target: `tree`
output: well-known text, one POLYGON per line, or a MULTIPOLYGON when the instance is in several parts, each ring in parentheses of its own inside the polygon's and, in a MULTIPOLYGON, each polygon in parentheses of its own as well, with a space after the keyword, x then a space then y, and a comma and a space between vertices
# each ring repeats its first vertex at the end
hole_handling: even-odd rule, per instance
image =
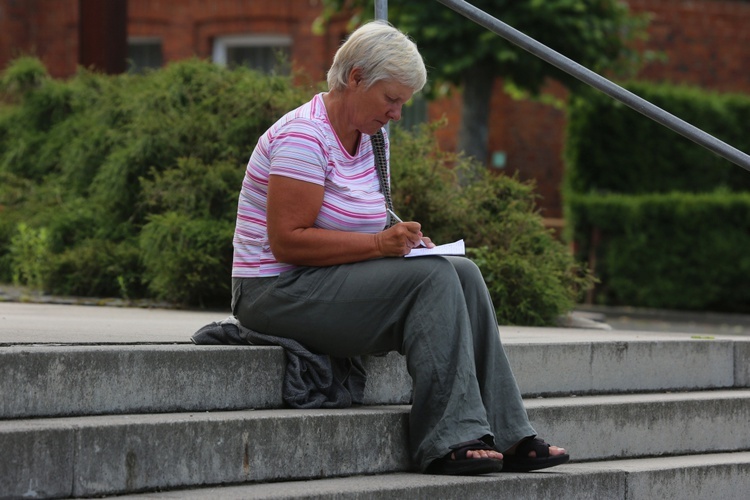
MULTIPOLYGON (((417 42, 433 81, 428 93, 436 94, 436 82, 450 82, 462 89, 463 109, 458 144, 459 150, 485 163, 487 158, 487 143, 491 93, 495 78, 502 77, 507 84, 533 95, 539 94, 547 78, 556 79, 572 90, 581 82, 437 2, 405 0, 390 0, 388 17, 392 24, 408 34, 417 42)), ((632 47, 632 42, 644 36, 647 18, 631 15, 626 4, 619 0, 471 0, 473 5, 595 72, 633 70, 639 59, 638 54, 632 47)), ((373 17, 373 0, 323 0, 324 10, 319 23, 343 12, 350 12, 353 26, 373 17)))

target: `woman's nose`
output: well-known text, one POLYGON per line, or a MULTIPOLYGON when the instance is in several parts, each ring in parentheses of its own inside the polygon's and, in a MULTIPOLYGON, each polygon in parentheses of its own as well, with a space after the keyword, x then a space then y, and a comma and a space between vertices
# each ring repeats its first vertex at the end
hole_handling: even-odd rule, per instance
POLYGON ((403 106, 399 105, 398 106, 394 106, 390 108, 387 115, 390 120, 396 121, 400 120, 401 116, 402 107, 403 106))

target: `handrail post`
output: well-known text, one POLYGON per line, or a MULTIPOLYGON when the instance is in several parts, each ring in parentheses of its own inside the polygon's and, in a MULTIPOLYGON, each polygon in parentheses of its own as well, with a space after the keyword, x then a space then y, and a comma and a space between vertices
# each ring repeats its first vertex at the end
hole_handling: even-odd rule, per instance
POLYGON ((462 15, 563 71, 625 104, 631 108, 745 169, 750 171, 750 156, 696 127, 673 115, 568 58, 477 8, 463 0, 437 0, 441 3, 462 15))
POLYGON ((375 12, 374 12, 376 20, 388 20, 388 0, 375 0, 374 8, 375 12))
MULTIPOLYGON (((381 20, 388 21, 388 0, 375 0, 374 7, 375 20, 381 20)), ((384 127, 387 134, 390 129, 388 122, 384 127)))

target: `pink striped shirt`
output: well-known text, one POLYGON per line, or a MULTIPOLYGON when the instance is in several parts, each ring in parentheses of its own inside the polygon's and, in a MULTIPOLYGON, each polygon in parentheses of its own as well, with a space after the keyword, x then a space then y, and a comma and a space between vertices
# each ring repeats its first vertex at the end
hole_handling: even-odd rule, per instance
MULTIPOLYGON (((276 261, 271 251, 267 231, 266 214, 268 179, 271 174, 283 176, 324 186, 324 199, 313 227, 335 230, 374 233, 381 231, 386 223, 385 201, 380 189, 371 143, 368 135, 362 135, 357 152, 352 156, 341 145, 328 119, 321 93, 313 97, 311 101, 288 113, 273 125, 259 140, 249 160, 239 197, 236 226, 234 237, 233 277, 271 277, 296 266, 276 261)), ((386 136, 386 156, 389 157, 389 144, 386 136)))

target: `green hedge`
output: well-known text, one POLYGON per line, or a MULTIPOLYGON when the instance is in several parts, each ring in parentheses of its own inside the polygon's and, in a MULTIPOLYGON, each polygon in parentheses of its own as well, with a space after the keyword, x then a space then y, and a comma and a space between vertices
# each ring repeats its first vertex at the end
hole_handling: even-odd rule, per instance
MULTIPOLYGON (((600 282, 594 293, 594 302, 599 304, 678 309, 749 312, 750 295, 745 284, 750 278, 750 257, 746 256, 750 243, 750 173, 603 94, 591 91, 572 99, 569 111, 569 127, 566 147, 565 210, 567 223, 566 238, 575 242, 577 259, 595 267, 594 272, 600 282)), ((717 94, 690 88, 634 82, 626 87, 634 93, 741 150, 750 151, 750 138, 744 130, 750 121, 750 96, 717 94)))
POLYGON ((570 202, 576 214, 576 238, 579 254, 597 265, 595 271, 603 284, 597 288, 596 302, 606 304, 624 304, 643 307, 738 312, 750 312, 750 251, 750 193, 719 192, 698 194, 682 193, 640 195, 586 195, 574 197, 570 202))
MULTIPOLYGON (((626 193, 709 192, 720 187, 734 192, 750 190, 750 176, 748 172, 604 94, 591 90, 571 100, 566 151, 566 188, 575 193, 626 193)), ((642 83, 634 83, 624 86, 629 90, 665 110, 742 151, 750 152, 750 135, 746 131, 750 121, 750 96, 733 94, 717 94, 694 88, 642 83)))
MULTIPOLYGON (((2 76, 0 127, 0 281, 14 280, 58 294, 160 299, 189 306, 228 306, 233 234, 238 193, 249 156, 259 136, 280 116, 308 99, 318 88, 297 88, 289 78, 262 75, 244 69, 228 70, 204 61, 184 61, 144 75, 105 76, 83 71, 68 81, 52 80, 37 59, 18 59, 2 76)), ((593 278, 576 264, 570 251, 546 230, 537 211, 534 187, 509 177, 484 174, 464 186, 456 182, 456 171, 477 169, 467 160, 438 150, 431 127, 410 134, 394 127, 392 145, 394 199, 402 216, 422 221, 425 232, 441 243, 463 237, 484 272, 502 324, 547 325, 572 308, 581 292, 590 286, 593 278)))

